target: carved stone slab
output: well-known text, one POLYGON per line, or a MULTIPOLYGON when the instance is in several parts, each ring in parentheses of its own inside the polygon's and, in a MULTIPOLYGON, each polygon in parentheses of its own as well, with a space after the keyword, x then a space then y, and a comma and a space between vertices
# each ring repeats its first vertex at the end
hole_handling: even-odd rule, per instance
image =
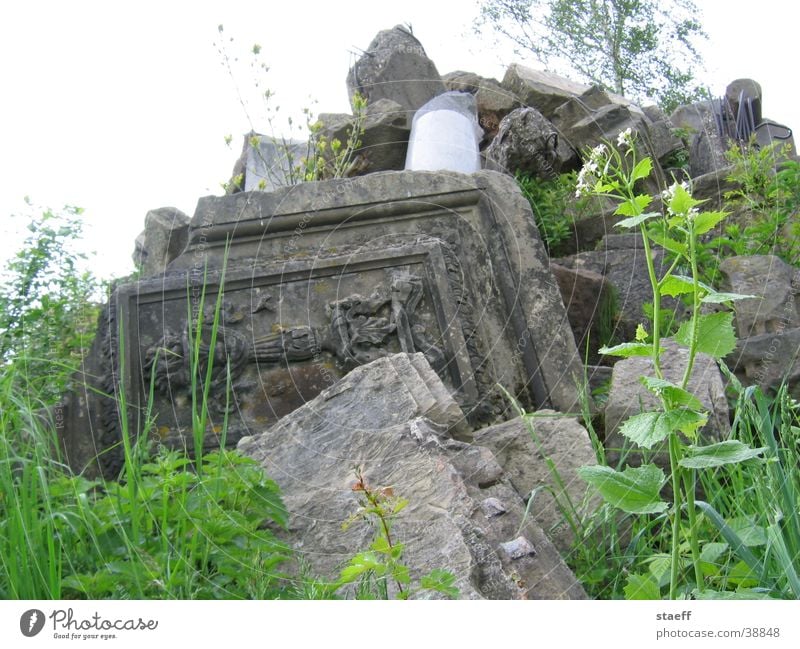
MULTIPOLYGON (((108 312, 100 358, 87 366, 105 368, 91 380, 109 394, 125 387, 131 430, 143 430, 144 417, 150 413, 149 431, 169 444, 180 445, 191 438, 192 366, 198 368, 194 382, 196 403, 207 385, 209 411, 205 442, 216 446, 219 432, 227 426, 229 445, 243 435, 256 433, 311 399, 355 367, 389 354, 421 352, 454 396, 471 428, 503 419, 508 405, 497 385, 507 388, 528 409, 551 407, 564 412, 576 410, 581 366, 565 311, 528 205, 513 180, 498 173, 384 172, 361 177, 201 199, 190 225, 189 244, 161 276, 118 287, 108 312), (220 293, 217 337, 211 340, 215 306, 220 293)), ((90 417, 94 449, 103 449, 118 436, 119 417, 109 410, 99 423, 90 417)), ((116 469, 112 453, 101 460, 107 473, 116 469)), ((64 438, 74 440, 75 432, 65 431, 64 438)))

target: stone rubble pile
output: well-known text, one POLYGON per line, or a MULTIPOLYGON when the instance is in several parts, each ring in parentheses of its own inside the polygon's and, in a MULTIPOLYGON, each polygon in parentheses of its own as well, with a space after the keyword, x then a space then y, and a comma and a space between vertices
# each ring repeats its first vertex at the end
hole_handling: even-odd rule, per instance
MULTIPOLYGON (((558 501, 567 498, 580 512, 589 513, 599 502, 577 475, 577 467, 597 461, 588 432, 575 417, 585 399, 584 369, 592 389, 606 389, 605 442, 610 449, 620 446, 619 425, 653 398, 638 382, 649 361, 635 357, 614 364, 596 353, 609 333, 629 341, 651 297, 641 241, 611 230, 620 219, 606 203, 595 204, 592 216, 575 222, 568 256, 549 260, 528 203, 512 178, 519 172, 543 180, 580 167, 584 151, 631 128, 657 168, 645 187, 656 197, 671 176, 691 177, 696 196, 718 207, 726 183, 724 114, 712 100, 681 107, 668 116, 654 106, 640 107, 621 96, 514 63, 500 82, 460 70, 442 76, 412 33, 400 26, 379 33, 347 75, 348 93, 367 99, 359 145, 343 178, 296 184, 294 164, 306 153, 308 142, 282 143, 248 132, 226 196, 201 198, 192 219, 172 207, 149 211, 135 250, 139 279, 118 285, 102 317, 97 340, 65 401, 60 439, 72 467, 115 477, 122 466, 117 450, 122 416, 136 431, 148 406, 156 419, 150 431, 165 445, 183 448, 191 437, 191 325, 220 322, 215 345, 206 332, 200 339, 199 369, 212 368, 206 447, 215 447, 224 421, 228 443, 257 459, 280 486, 292 516, 287 538, 319 574, 334 579, 343 561, 370 544, 372 532, 367 525, 340 528, 358 506, 352 488, 356 466, 375 487, 390 487, 409 502, 394 528, 413 576, 441 567, 454 573, 463 598, 583 598, 585 594, 561 558, 574 540, 558 501), (432 100, 445 106, 454 91, 476 125, 482 171, 466 175, 448 170, 406 171, 414 115, 432 100), (117 413, 110 395, 125 389, 130 412, 117 413), (534 416, 520 419, 501 388, 534 416), (562 494, 548 463, 552 461, 566 490, 562 494), (689 158, 688 170, 674 166, 680 157, 689 158)), ((757 296, 736 306, 739 346, 727 361, 742 380, 774 388, 784 376, 800 384, 798 273, 772 256, 729 258, 721 266, 728 290, 757 296)), ((690 384, 711 414, 703 433, 706 439, 724 439, 730 427, 723 377, 712 359, 699 355, 690 384)), ((728 109, 744 106, 758 116, 761 145, 786 134, 761 117, 761 88, 752 80, 737 80, 728 88, 728 109)), ((321 114, 323 137, 346 141, 358 120, 354 114, 321 114)), ((666 343, 663 366, 666 378, 679 378, 685 365, 682 351, 666 343)), ((684 306, 667 298, 662 305, 681 319, 684 306)), ((657 269, 668 263, 660 249, 654 253, 657 269)))

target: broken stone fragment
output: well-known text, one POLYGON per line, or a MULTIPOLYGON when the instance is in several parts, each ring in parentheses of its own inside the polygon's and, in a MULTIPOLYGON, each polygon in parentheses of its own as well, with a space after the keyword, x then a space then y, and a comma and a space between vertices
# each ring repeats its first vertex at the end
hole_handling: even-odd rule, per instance
POLYGON ((395 354, 354 369, 341 380, 263 432, 241 439, 238 449, 257 460, 278 484, 291 517, 286 538, 321 578, 334 580, 346 560, 370 545, 376 531, 367 521, 341 526, 359 509, 353 467, 361 467, 362 484, 374 490, 388 489, 409 503, 393 518, 392 537, 404 545, 403 561, 415 581, 435 568, 452 572, 462 599, 582 598, 586 595, 535 521, 525 519, 524 502, 508 483, 499 464, 488 449, 454 440, 445 432, 451 425, 455 405, 435 371, 419 372, 416 366, 426 363, 422 355, 395 354), (535 559, 508 566, 507 561, 535 555, 535 559), (506 543, 515 533, 523 537, 506 543))
POLYGON ((520 536, 510 541, 500 544, 500 548, 510 560, 515 560, 521 559, 527 556, 531 556, 536 555, 536 551, 533 545, 524 536, 520 536))
POLYGON ((421 44, 406 27, 398 25, 391 29, 379 32, 347 75, 347 86, 351 104, 356 91, 365 97, 368 103, 373 103, 381 99, 389 99, 400 104, 410 118, 423 104, 446 90, 434 63, 427 56, 421 44))
POLYGON ((541 179, 550 179, 576 165, 577 159, 575 151, 549 120, 533 107, 516 108, 502 120, 497 134, 485 151, 486 168, 514 175, 519 172, 541 179))
MULTIPOLYGON (((400 104, 389 99, 382 98, 368 105, 362 127, 364 133, 355 135, 360 144, 353 153, 350 166, 343 175, 347 177, 388 170, 400 170, 404 168, 411 125, 407 113, 400 104)), ((337 139, 346 146, 356 122, 351 114, 319 114, 319 120, 323 125, 322 134, 330 141, 337 139)))
POLYGON ((132 256, 134 263, 138 268, 142 277, 163 273, 170 262, 181 254, 187 245, 190 218, 179 209, 172 207, 164 207, 147 212, 145 219, 145 228, 136 239, 134 252, 132 256))
POLYGON ((486 518, 491 518, 505 514, 507 510, 504 504, 497 498, 493 497, 489 497, 481 502, 481 508, 486 518))

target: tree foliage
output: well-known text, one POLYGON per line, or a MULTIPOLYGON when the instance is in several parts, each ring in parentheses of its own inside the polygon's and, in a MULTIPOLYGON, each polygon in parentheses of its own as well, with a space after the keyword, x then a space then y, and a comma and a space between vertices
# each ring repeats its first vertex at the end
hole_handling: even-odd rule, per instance
POLYGON ((704 95, 695 82, 695 66, 701 62, 694 42, 707 37, 698 19, 699 11, 692 0, 482 0, 476 30, 487 26, 513 43, 517 54, 530 53, 551 70, 560 74, 577 75, 584 80, 638 100, 652 99, 668 110, 704 95))
POLYGON ((73 244, 80 239, 82 231, 81 208, 67 206, 61 211, 45 209, 40 214, 26 214, 28 234, 22 247, 8 263, 0 278, 0 368, 16 367, 15 376, 24 383, 19 388, 39 396, 46 402, 57 398, 71 372, 76 369, 84 352, 91 343, 99 309, 94 302, 101 291, 100 282, 80 266, 85 265, 85 256, 75 250, 73 244))

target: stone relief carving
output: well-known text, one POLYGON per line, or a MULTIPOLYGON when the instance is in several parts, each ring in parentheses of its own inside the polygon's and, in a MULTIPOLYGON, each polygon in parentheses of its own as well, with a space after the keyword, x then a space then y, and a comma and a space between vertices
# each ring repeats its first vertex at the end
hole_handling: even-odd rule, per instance
MULTIPOLYGON (((327 327, 273 325, 273 333, 255 337, 233 327, 244 320, 236 309, 223 299, 214 347, 206 337, 197 342, 199 374, 204 380, 211 362, 210 389, 213 409, 222 413, 225 406, 225 390, 229 379, 235 390, 248 389, 247 385, 238 382, 248 363, 283 365, 315 359, 324 351, 334 356, 342 370, 346 371, 392 352, 387 349, 391 337, 397 336, 401 352, 423 352, 434 369, 441 372, 445 363, 445 351, 431 340, 424 325, 416 318, 416 310, 424 296, 423 279, 405 272, 393 275, 389 288, 383 287, 368 297, 356 294, 326 304, 327 327)), ((191 363, 193 343, 187 324, 181 332, 166 330, 163 337, 145 351, 145 381, 153 372, 155 389, 164 397, 191 387, 191 363)), ((253 311, 275 311, 269 304, 271 295, 260 296, 253 311)), ((213 321, 213 313, 205 312, 205 325, 213 321)), ((205 327, 204 336, 210 336, 209 328, 205 327)))

